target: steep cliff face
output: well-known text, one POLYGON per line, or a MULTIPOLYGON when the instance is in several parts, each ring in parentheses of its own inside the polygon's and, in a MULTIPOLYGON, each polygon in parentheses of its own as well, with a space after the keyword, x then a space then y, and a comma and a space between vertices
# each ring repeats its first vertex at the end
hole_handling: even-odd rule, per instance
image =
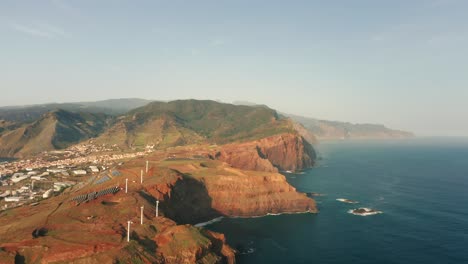
POLYGON ((251 170, 271 172, 278 172, 278 170, 286 170, 295 171, 307 168, 313 166, 316 154, 312 145, 299 135, 289 133, 273 136, 250 142, 238 144, 231 144, 223 146, 219 152, 215 153, 214 158, 228 163, 234 167, 246 170, 251 170))
POLYGON ((199 223, 220 216, 237 216, 248 217, 282 213, 317 212, 315 202, 304 194, 297 192, 295 188, 288 184, 285 177, 278 173, 243 171, 216 162, 212 164, 194 165, 189 166, 181 164, 170 166, 181 171, 171 171, 172 177, 165 176, 164 182, 153 185, 147 185, 146 189, 150 194, 158 199, 162 200, 161 207, 165 215, 179 223, 199 223))
POLYGON ((218 178, 212 177, 201 178, 201 180, 206 187, 208 193, 212 200, 212 208, 224 215, 248 217, 253 216, 261 216, 269 214, 306 212, 317 212, 315 201, 296 191, 296 189, 287 183, 286 179, 283 175, 276 173, 265 173, 245 174, 239 171, 234 171, 236 175, 224 175, 218 178))

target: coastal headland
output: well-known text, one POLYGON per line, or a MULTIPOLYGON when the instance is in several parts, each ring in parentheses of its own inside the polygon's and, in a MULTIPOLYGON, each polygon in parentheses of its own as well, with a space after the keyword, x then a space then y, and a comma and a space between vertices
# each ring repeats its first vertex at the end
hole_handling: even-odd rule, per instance
POLYGON ((234 149, 234 145, 192 145, 173 147, 152 152, 147 155, 124 160, 113 169, 120 173, 101 183, 95 181, 75 185, 56 196, 33 205, 28 205, 3 211, 0 218, 0 262, 13 263, 19 259, 31 263, 109 263, 117 261, 126 263, 138 260, 153 263, 235 263, 235 250, 225 243, 225 236, 193 225, 221 216, 232 217, 246 217, 282 213, 304 212, 317 213, 314 200, 299 192, 287 183, 285 177, 272 168, 295 165, 295 169, 304 169, 312 161, 304 157, 302 141, 299 135, 283 134, 267 139, 242 143, 233 166, 218 154, 234 149), (113 187, 119 187, 119 192, 107 194, 79 203, 74 198, 100 192, 113 187), (271 149, 265 153, 275 158, 269 159, 258 152, 256 158, 252 160, 251 148, 256 149, 258 144, 268 145, 271 149), (289 152, 282 149, 291 142, 295 142, 289 152), (130 241, 127 242, 128 221, 133 222, 130 226, 130 241), (248 162, 261 162, 269 166, 254 166, 248 162), (157 218, 155 201, 159 201, 159 214, 157 218), (143 225, 141 221, 141 210, 143 210, 143 225), (146 161, 148 161, 148 172, 146 172, 146 161), (240 164, 247 164, 244 170, 240 164), (302 155, 290 155, 295 152, 302 155), (280 157, 281 153, 288 156, 280 157))

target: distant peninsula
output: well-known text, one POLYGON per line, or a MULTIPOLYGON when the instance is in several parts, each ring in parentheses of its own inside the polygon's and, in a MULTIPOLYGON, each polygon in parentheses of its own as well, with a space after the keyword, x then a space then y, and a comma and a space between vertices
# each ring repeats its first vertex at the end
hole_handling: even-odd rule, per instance
MULTIPOLYGON (((348 122, 334 121, 318 119, 317 118, 305 117, 300 115, 285 113, 279 113, 282 115, 290 118, 301 125, 312 134, 314 135, 317 140, 333 140, 356 139, 385 139, 408 138, 414 137, 414 133, 405 131, 388 128, 386 126, 379 124, 356 124, 348 122)), ((251 106, 263 106, 252 102, 244 101, 236 101, 232 104, 251 106)))
POLYGON ((414 134, 410 132, 387 128, 386 126, 378 124, 356 124, 345 122, 323 120, 312 118, 289 114, 284 114, 295 121, 300 123, 320 140, 349 139, 382 139, 405 138, 409 138, 414 137, 414 134))

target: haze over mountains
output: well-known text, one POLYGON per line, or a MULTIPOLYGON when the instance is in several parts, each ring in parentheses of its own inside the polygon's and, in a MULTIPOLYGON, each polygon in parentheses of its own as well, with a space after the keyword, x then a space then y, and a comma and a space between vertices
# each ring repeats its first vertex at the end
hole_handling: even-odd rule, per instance
POLYGON ((0 134, 0 157, 20 157, 32 155, 45 151, 65 148, 75 143, 91 138, 95 137, 102 133, 112 120, 112 117, 101 113, 96 114, 83 112, 75 113, 63 110, 53 110, 40 116, 37 120, 30 123, 8 123, 4 120, 4 124, 8 124, 0 134))
POLYGON ((306 128, 313 133, 319 139, 327 140, 340 139, 376 139, 399 138, 415 137, 413 133, 405 131, 391 129, 379 124, 356 124, 345 122, 323 120, 312 118, 299 116, 290 114, 285 114, 297 122, 301 123, 306 128))
POLYGON ((110 115, 119 115, 128 112, 129 110, 137 108, 149 103, 151 100, 132 98, 127 98, 125 99, 112 99, 100 101, 90 102, 57 103, 31 105, 17 106, 8 106, 0 107, 0 120, 4 120, 18 122, 29 122, 34 121, 46 113, 53 110, 60 109, 75 112, 104 113, 110 115))
MULTIPOLYGON (((324 120, 308 117, 287 113, 281 113, 284 115, 303 125, 307 129, 317 137, 317 139, 327 140, 342 139, 376 139, 399 138, 415 137, 413 133, 405 131, 391 129, 379 124, 355 124, 347 122, 334 121, 324 120)), ((233 104, 242 105, 248 105, 253 106, 257 104, 244 101, 238 101, 233 104)))
POLYGON ((340 139, 399 138, 413 136, 408 132, 389 129, 381 125, 365 124, 354 124, 321 120, 285 114, 280 114, 264 105, 235 105, 206 100, 180 100, 164 102, 141 99, 115 99, 104 101, 5 107, 0 107, 0 157, 24 157, 48 150, 61 149, 94 137, 97 143, 115 144, 123 148, 134 148, 141 149, 148 145, 160 148, 180 145, 204 143, 217 144, 258 139, 281 133, 298 133, 312 143, 317 139, 340 139))

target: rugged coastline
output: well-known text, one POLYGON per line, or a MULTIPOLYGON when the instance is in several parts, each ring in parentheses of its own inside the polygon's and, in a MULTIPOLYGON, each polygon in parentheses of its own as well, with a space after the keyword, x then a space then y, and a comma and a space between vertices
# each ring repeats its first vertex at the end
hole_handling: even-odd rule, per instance
POLYGON ((274 167, 252 167, 247 164, 247 169, 241 168, 240 163, 231 164, 226 160, 211 155, 228 149, 234 150, 236 144, 220 145, 214 149, 208 146, 186 146, 170 148, 164 151, 156 151, 148 156, 130 159, 116 168, 122 175, 99 185, 90 184, 80 188, 72 188, 31 208, 23 207, 3 212, 0 218, 0 261, 22 259, 29 263, 98 263, 120 261, 126 262, 139 259, 145 262, 162 263, 235 263, 235 252, 225 241, 224 235, 209 231, 193 225, 219 217, 256 217, 271 214, 317 212, 314 200, 299 192, 287 182, 285 176, 277 172, 277 168, 302 169, 313 164, 313 157, 300 135, 286 134, 239 144, 239 153, 256 151, 257 147, 263 148, 262 153, 268 153, 263 158, 257 151, 257 158, 269 163, 274 167), (69 201, 73 197, 115 185, 121 186, 121 191, 98 198, 90 202, 78 205, 69 201), (144 167, 145 159, 149 161, 150 167, 143 183, 139 184, 140 170, 144 167), (130 242, 126 241, 126 220, 133 221, 130 242), (33 238, 30 233, 39 228, 47 230, 44 236, 33 238), (154 217, 154 204, 156 200, 160 201, 160 217, 154 217), (139 206, 144 206, 144 225, 139 224, 139 206), (123 189, 125 177, 130 179, 129 189, 127 194, 123 189), (12 221, 19 217, 28 221, 12 221))

